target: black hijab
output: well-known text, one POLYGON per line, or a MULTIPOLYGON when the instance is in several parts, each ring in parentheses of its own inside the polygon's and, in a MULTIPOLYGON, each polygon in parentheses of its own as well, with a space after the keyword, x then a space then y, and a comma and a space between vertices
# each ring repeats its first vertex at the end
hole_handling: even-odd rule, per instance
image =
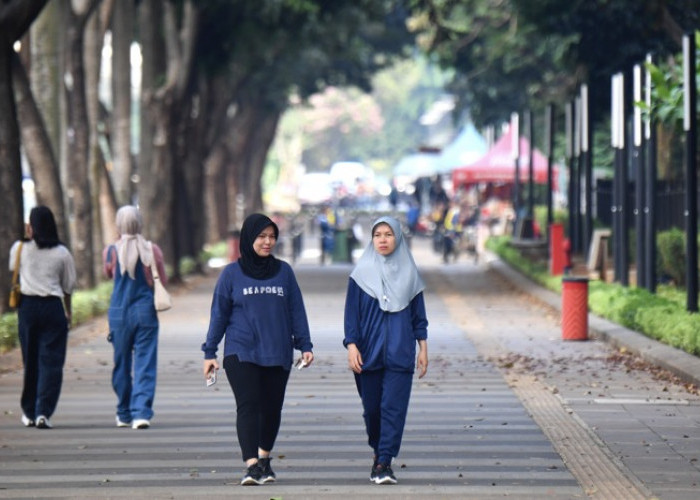
POLYGON ((238 261, 243 273, 252 278, 261 280, 271 278, 277 274, 280 268, 280 261, 272 255, 265 257, 260 257, 255 251, 253 247, 253 243, 261 232, 267 227, 272 226, 277 239, 279 236, 279 230, 277 225, 268 217, 262 214, 255 213, 248 216, 242 225, 240 239, 240 252, 241 256, 238 261))

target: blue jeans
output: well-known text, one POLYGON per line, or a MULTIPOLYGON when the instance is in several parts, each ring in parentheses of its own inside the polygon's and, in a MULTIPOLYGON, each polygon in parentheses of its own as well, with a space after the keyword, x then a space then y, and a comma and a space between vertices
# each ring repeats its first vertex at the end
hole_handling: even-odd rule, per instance
POLYGON ((18 310, 18 332, 24 365, 24 384, 21 399, 21 406, 25 415, 34 421, 40 415, 51 417, 57 405, 62 385, 63 367, 65 362, 68 330, 68 326, 62 302, 59 297, 40 297, 23 295, 18 310))
POLYGON ((387 465, 391 464, 391 460, 398 455, 400 449, 411 391, 413 373, 393 371, 385 369, 370 371, 364 371, 360 374, 355 374, 356 385, 363 404, 363 413, 369 445, 373 450, 378 462, 387 465))
POLYGON ((111 307, 108 314, 110 329, 110 339, 114 348, 114 367, 112 377, 112 384, 117 397, 117 415, 122 422, 130 422, 134 419, 151 419, 153 415, 152 407, 155 393, 157 368, 158 318, 151 302, 131 305, 126 312, 120 307, 111 307))

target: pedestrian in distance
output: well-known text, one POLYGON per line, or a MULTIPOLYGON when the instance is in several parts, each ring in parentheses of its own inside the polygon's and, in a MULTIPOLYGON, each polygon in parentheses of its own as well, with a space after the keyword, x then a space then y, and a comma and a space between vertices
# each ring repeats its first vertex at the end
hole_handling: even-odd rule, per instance
POLYGON ((104 272, 107 277, 115 281, 108 311, 109 334, 108 339, 113 344, 114 356, 114 366, 112 376, 112 385, 117 397, 116 426, 137 429, 146 429, 150 427, 153 414, 153 405, 156 387, 159 322, 154 303, 154 279, 151 266, 155 265, 162 283, 167 283, 162 251, 157 245, 145 239, 142 235, 143 222, 138 208, 128 205, 120 208, 116 215, 116 227, 119 234, 119 240, 105 248, 103 252, 104 272))
POLYGON ((276 476, 271 467, 271 453, 279 431, 286 387, 292 365, 294 348, 302 352, 298 367, 310 366, 314 358, 308 323, 302 295, 291 266, 275 257, 272 252, 279 237, 279 229, 271 219, 262 214, 252 214, 246 218, 241 229, 240 246, 240 259, 224 268, 217 282, 213 295, 209 328, 202 349, 204 353, 203 373, 206 378, 214 377, 219 366, 216 356, 219 343, 224 339, 223 366, 236 401, 236 424, 239 446, 247 469, 241 481, 241 485, 258 485, 276 481, 276 476))
POLYGON ((21 421, 24 426, 45 429, 53 428, 50 419, 55 411, 61 391, 68 333, 72 316, 71 297, 76 285, 76 273, 74 261, 70 252, 59 239, 56 222, 52 212, 47 206, 36 206, 31 210, 25 239, 16 241, 10 249, 10 270, 14 271, 17 265, 22 294, 17 310, 18 316, 18 332, 24 367, 24 378, 21 405, 23 413, 21 421))
POLYGON ((424 285, 397 220, 386 215, 376 220, 372 226, 370 242, 350 275, 346 298, 344 324, 344 344, 347 349, 349 367, 354 374, 357 389, 362 401, 364 418, 369 445, 375 454, 369 480, 377 484, 396 484, 397 480, 391 467, 392 461, 399 453, 410 396, 414 367, 418 369, 419 379, 426 375, 428 366, 427 337, 427 320, 423 294, 424 285), (419 349, 416 357, 416 343, 419 349))

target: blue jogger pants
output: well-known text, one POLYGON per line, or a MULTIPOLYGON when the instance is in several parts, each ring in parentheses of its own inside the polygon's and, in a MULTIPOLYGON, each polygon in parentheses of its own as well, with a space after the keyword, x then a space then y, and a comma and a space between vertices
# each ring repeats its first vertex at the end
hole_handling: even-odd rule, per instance
POLYGON ((368 437, 368 444, 373 449, 378 462, 385 464, 391 464, 391 460, 399 454, 411 390, 413 374, 409 372, 403 372, 380 369, 382 370, 367 371, 355 375, 357 387, 363 404, 365 425, 368 437))

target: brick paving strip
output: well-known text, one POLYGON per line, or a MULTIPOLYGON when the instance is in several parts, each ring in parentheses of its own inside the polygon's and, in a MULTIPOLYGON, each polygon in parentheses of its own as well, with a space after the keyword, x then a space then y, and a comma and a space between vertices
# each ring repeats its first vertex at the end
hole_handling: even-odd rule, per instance
MULTIPOLYGON (((525 375, 501 366, 502 374, 527 411, 549 440, 579 484, 590 498, 618 500, 641 500, 654 498, 653 493, 647 489, 621 461, 615 458, 613 454, 586 424, 571 411, 557 395, 534 375, 525 375)), ((427 275, 431 287, 440 294, 457 323, 469 324, 467 335, 481 356, 490 360, 506 357, 512 353, 498 345, 476 311, 470 307, 464 296, 450 286, 449 280, 434 279, 434 275, 427 275)))
POLYGON ((579 483, 591 498, 606 498, 620 500, 641 500, 652 498, 653 494, 637 480, 631 472, 618 460, 613 455, 604 443, 572 412, 567 410, 560 399, 534 377, 519 376, 509 380, 512 388, 529 413, 550 441, 579 483))

